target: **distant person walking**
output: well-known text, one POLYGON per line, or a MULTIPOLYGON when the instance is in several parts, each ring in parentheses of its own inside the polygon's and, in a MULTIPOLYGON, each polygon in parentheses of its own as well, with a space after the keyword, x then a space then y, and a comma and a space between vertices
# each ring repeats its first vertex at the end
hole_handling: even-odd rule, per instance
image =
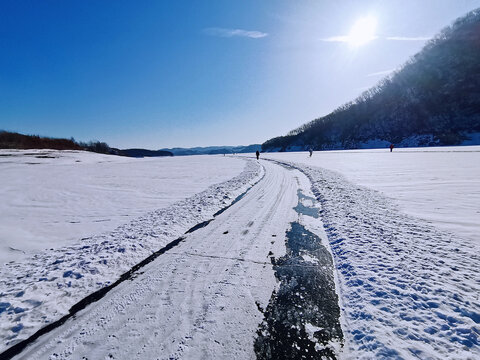
POLYGON ((394 144, 390 144, 390 148, 389 146, 390 150, 390 152, 392 152, 394 147, 394 144))
POLYGON ((258 150, 256 152, 256 157, 258 161, 259 159, 260 154, 258 150))
POLYGON ((309 148, 309 156, 312 157, 313 153, 313 149, 311 148, 309 148))

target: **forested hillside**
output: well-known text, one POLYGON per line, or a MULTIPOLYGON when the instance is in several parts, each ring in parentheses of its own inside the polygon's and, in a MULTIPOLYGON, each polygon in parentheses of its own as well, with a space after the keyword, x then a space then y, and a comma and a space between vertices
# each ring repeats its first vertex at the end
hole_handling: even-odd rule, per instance
POLYGON ((173 156, 172 152, 159 150, 133 149, 123 149, 111 148, 107 143, 98 141, 91 141, 87 143, 83 142, 76 142, 73 138, 69 139, 43 137, 36 135, 25 135, 17 133, 0 130, 0 149, 44 149, 67 150, 82 150, 105 154, 133 157, 145 157, 168 156, 173 156))
POLYGON ((25 135, 13 132, 9 132, 0 130, 0 149, 45 149, 68 150, 83 150, 82 146, 76 143, 74 139, 64 139, 45 137, 34 135, 25 135))
POLYGON ((401 146, 457 145, 470 138, 469 134, 480 132, 480 8, 456 20, 453 25, 444 29, 400 69, 354 100, 340 107, 328 115, 311 121, 283 136, 271 139, 262 144, 263 151, 278 151, 299 150, 311 147, 317 150, 324 149, 349 149, 387 146, 391 143, 401 146))

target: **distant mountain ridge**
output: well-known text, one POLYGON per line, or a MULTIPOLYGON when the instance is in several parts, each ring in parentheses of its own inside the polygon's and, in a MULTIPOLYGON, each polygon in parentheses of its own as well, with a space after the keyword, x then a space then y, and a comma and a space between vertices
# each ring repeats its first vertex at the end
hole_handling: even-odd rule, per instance
POLYGON ((259 152, 261 149, 261 144, 253 144, 245 146, 215 146, 205 147, 183 148, 165 148, 160 150, 172 152, 174 156, 194 155, 206 155, 221 154, 244 153, 253 153, 258 150, 259 152))
POLYGON ((455 21, 452 26, 445 28, 399 70, 392 75, 384 79, 376 86, 366 91, 356 99, 338 108, 329 114, 305 124, 283 136, 271 139, 262 144, 262 151, 285 151, 304 150, 311 147, 316 150, 327 149, 347 149, 384 147, 392 143, 398 146, 426 146, 472 144, 480 144, 480 9, 476 9, 455 21))

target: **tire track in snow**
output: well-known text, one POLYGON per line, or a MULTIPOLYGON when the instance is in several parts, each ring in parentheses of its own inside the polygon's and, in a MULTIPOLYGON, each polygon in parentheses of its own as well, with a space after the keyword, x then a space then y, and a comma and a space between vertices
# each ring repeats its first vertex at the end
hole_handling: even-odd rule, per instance
MULTIPOLYGON (((103 298, 106 294, 126 280, 132 280, 140 274, 139 271, 148 264, 155 260, 158 256, 162 255, 176 246, 186 239, 186 236, 181 236, 159 249, 124 273, 113 283, 98 290, 82 299, 72 306, 67 314, 55 321, 50 323, 33 334, 26 339, 12 346, 0 354, 0 359, 10 359, 16 355, 20 354, 27 346, 31 344, 40 337, 63 325, 66 321, 74 317, 80 311, 84 309, 91 304, 96 302, 103 298)), ((250 190, 254 186, 263 179, 264 175, 261 178, 234 199, 232 203, 213 214, 213 218, 197 224, 186 231, 184 235, 187 235, 207 226, 216 217, 228 209, 243 198, 250 190)))
POLYGON ((263 316, 258 310, 257 304, 265 308, 276 284, 271 265, 265 262, 271 252, 278 258, 285 253, 283 238, 271 236, 285 233, 287 225, 295 219, 295 212, 297 184, 292 174, 275 165, 266 163, 265 178, 236 204, 218 216, 217 220, 187 236, 186 240, 176 246, 175 256, 162 255, 143 268, 143 273, 132 280, 119 285, 98 302, 78 313, 75 320, 69 320, 61 327, 39 339, 22 353, 22 358, 49 358, 63 359, 75 357, 102 358, 106 357, 135 359, 146 358, 253 358, 253 341, 257 327, 263 316), (202 256, 192 257, 190 253, 217 257, 211 258, 202 256), (249 259, 256 262, 245 262, 234 258, 249 259), (242 235, 244 229, 249 229, 248 234, 242 235))
POLYGON ((26 261, 11 262, 0 267, 0 352, 24 340, 43 327, 68 314, 71 307, 86 296, 114 282, 124 273, 162 247, 181 236, 189 228, 200 222, 210 219, 218 209, 231 202, 232 195, 242 192, 259 178, 261 166, 257 161, 248 160, 243 171, 235 177, 227 181, 213 185, 201 192, 164 208, 153 211, 118 227, 114 231, 82 239, 66 247, 46 250, 36 254, 26 261))

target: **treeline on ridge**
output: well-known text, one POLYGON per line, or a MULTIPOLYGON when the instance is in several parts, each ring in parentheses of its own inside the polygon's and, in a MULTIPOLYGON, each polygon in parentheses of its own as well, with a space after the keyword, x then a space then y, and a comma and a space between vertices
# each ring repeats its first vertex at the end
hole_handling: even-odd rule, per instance
POLYGON ((156 151, 143 149, 123 149, 111 148, 107 143, 98 141, 82 142, 78 142, 73 138, 69 139, 59 138, 43 137, 36 135, 25 135, 14 132, 0 131, 0 149, 43 149, 66 150, 82 150, 105 154, 134 157, 155 156, 174 156, 171 152, 159 150, 156 151))

